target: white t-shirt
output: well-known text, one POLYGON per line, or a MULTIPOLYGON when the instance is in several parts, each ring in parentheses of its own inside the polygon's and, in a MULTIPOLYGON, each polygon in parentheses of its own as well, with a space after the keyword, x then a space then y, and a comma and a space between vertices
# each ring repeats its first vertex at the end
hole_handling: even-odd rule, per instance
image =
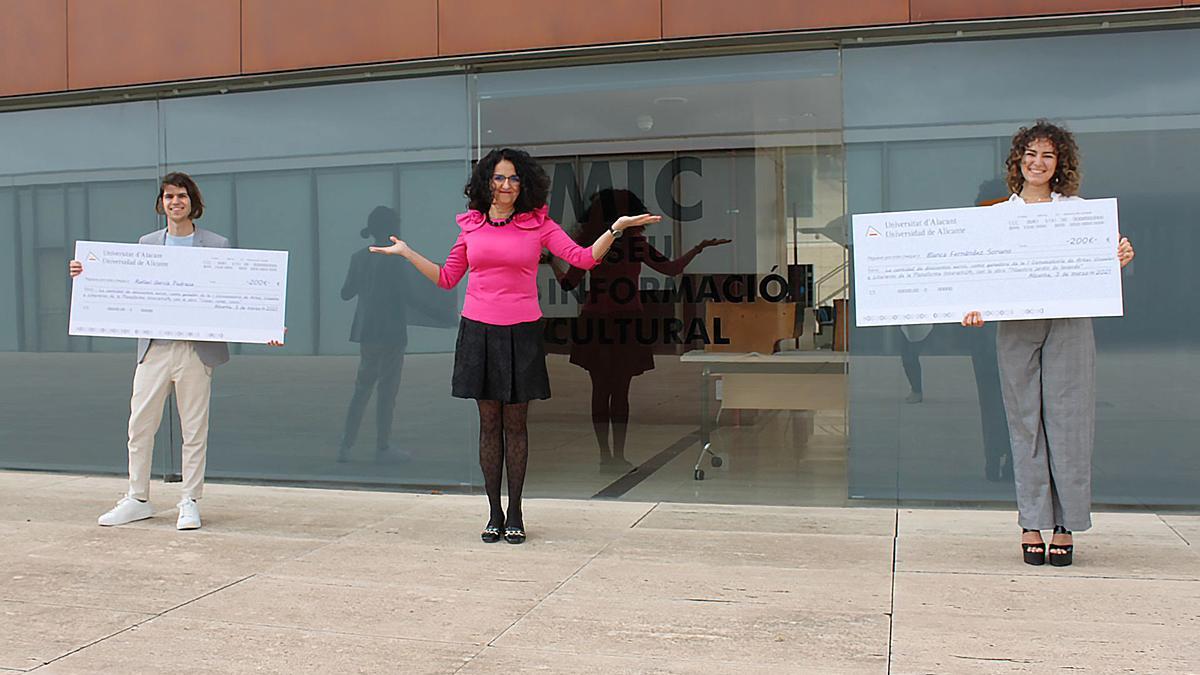
MULTIPOLYGON (((1056 192, 1051 192, 1051 202, 1064 201, 1071 201, 1082 200, 1082 198, 1076 195, 1070 196, 1066 196, 1056 192)), ((997 205, 1021 204, 1023 205, 1027 203, 1017 194, 1013 193, 1007 201, 998 203, 997 205)))
MULTIPOLYGON (((164 240, 164 245, 169 246, 183 246, 190 247, 194 246, 195 231, 193 228, 193 233, 182 237, 173 235, 166 233, 164 240)), ((176 340, 157 338, 151 341, 151 344, 168 344, 176 340)))

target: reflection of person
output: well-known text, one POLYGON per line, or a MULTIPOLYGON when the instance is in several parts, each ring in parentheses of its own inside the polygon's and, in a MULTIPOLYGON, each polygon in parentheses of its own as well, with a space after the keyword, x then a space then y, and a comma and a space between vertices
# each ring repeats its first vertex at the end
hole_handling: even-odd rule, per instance
MULTIPOLYGON (((1003 321, 997 331, 997 348, 1004 402, 1010 433, 1024 562, 1062 566, 1071 564, 1073 556, 1072 531, 1091 528, 1091 464, 1095 419, 1095 345, 1091 318, 1003 321), (1047 548, 1039 530, 1054 528, 1054 534, 1047 548)), ((1012 194, 1002 208, 1020 208, 1026 204, 1077 199, 1080 175, 1077 144, 1069 131, 1041 120, 1015 134, 1007 162, 1007 181, 1012 194)), ((1135 252, 1127 239, 1121 237, 1116 250, 1122 268, 1132 260, 1135 252)), ((978 327, 984 324, 980 311, 970 311, 963 317, 962 325, 978 327)))
POLYGON ((480 537, 487 543, 498 541, 502 533, 507 542, 519 545, 525 538, 521 500, 528 455, 527 415, 530 400, 550 398, 550 388, 545 362, 536 279, 539 256, 543 247, 577 267, 591 269, 625 229, 660 221, 660 216, 621 217, 588 248, 578 246, 547 214, 546 201, 551 181, 542 168, 523 150, 495 149, 478 162, 465 189, 470 209, 456 218, 461 231, 444 264, 439 267, 393 236, 391 246, 369 248, 374 252, 404 256, 426 277, 446 290, 455 286, 469 269, 471 273, 460 323, 452 382, 453 396, 476 399, 480 418, 480 462, 490 506, 490 518, 480 537), (509 497, 507 517, 501 505, 501 476, 507 467, 509 497))
MULTIPOLYGON (((601 465, 631 468, 624 455, 629 415, 629 391, 632 378, 654 368, 653 345, 638 341, 617 326, 618 321, 630 322, 645 314, 639 293, 633 293, 629 302, 619 303, 611 294, 597 289, 611 289, 618 280, 627 280, 633 288, 638 288, 642 264, 666 276, 677 276, 705 248, 730 242, 725 239, 710 239, 702 241, 676 260, 669 259, 656 249, 644 235, 644 227, 634 227, 625 232, 600 263, 590 271, 590 286, 594 291, 587 293, 578 321, 592 324, 572 341, 569 361, 587 370, 592 383, 591 412, 593 427, 601 455, 601 465), (612 446, 609 446, 609 423, 612 427, 612 446), (603 339, 599 336, 619 336, 612 339, 603 339)), ((647 209, 640 199, 628 190, 604 189, 591 196, 587 210, 580 218, 582 241, 593 241, 621 217, 645 213, 647 209)), ((568 290, 577 287, 586 271, 578 268, 556 269, 561 285, 568 290)))
MULTIPOLYGON (((985 464, 985 476, 987 480, 996 482, 1012 478, 1012 460, 1007 423, 1002 399, 1000 379, 997 361, 995 327, 987 327, 968 331, 967 342, 977 389, 985 464)), ((1004 179, 991 179, 980 185, 975 204, 980 207, 1006 201, 1009 194, 1004 179)))
POLYGON ((923 401, 923 376, 919 358, 927 339, 933 328, 929 323, 899 326, 903 339, 900 344, 900 352, 903 369, 910 386, 910 392, 905 399, 906 403, 915 404, 923 401))
MULTIPOLYGON (((197 502, 203 491, 209 424, 210 393, 213 369, 229 360, 228 346, 222 342, 139 339, 128 427, 129 491, 112 509, 98 518, 101 526, 121 525, 153 516, 154 510, 148 500, 155 434, 160 424, 166 398, 174 387, 182 433, 182 495, 178 508, 177 529, 199 529, 201 522, 197 502)), ((142 236, 137 243, 145 245, 229 247, 227 238, 195 226, 194 222, 203 216, 204 206, 198 186, 187 174, 171 172, 162 179, 155 209, 166 218, 168 227, 142 236)), ((73 278, 85 271, 80 261, 70 261, 69 271, 73 278)))
MULTIPOLYGON (((381 461, 410 458, 407 450, 390 448, 389 441, 408 337, 411 309, 419 309, 435 315, 444 308, 433 306, 429 294, 419 292, 409 274, 411 268, 394 258, 372 255, 368 248, 362 248, 351 256, 346 279, 341 290, 342 300, 358 299, 349 340, 359 343, 361 356, 352 398, 348 408, 338 455, 338 461, 348 461, 350 450, 356 441, 363 415, 374 390, 376 401, 376 458, 381 461)), ((387 246, 391 235, 400 233, 398 217, 394 209, 379 205, 368 216, 367 226, 360 233, 363 238, 372 238, 377 246, 387 246)))
POLYGON ((968 336, 968 345, 977 391, 985 464, 985 476, 987 480, 996 482, 1011 478, 1013 474, 1012 459, 1006 415, 1003 403, 999 371, 997 361, 995 329, 988 327, 982 330, 980 335, 968 336))

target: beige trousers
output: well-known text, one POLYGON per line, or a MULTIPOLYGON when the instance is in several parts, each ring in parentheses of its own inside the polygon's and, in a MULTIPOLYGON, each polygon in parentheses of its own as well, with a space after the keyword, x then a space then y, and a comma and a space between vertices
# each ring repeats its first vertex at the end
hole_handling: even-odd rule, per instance
POLYGON ((160 342, 155 341, 135 371, 128 431, 130 497, 148 500, 155 435, 160 424, 166 399, 174 385, 182 433, 182 497, 198 499, 202 496, 209 425, 209 410, 212 368, 203 364, 190 341, 160 342))

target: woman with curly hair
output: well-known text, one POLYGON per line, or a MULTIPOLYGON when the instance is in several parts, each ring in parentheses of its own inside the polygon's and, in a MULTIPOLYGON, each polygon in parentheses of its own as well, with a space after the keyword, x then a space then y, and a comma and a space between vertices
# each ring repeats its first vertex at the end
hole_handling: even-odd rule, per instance
POLYGON ((577 268, 593 269, 625 229, 658 222, 662 217, 643 214, 619 218, 588 247, 579 246, 546 214, 550 179, 537 162, 525 151, 506 148, 491 151, 476 164, 465 190, 469 209, 455 218, 461 231, 442 266, 430 262, 394 235, 390 246, 370 246, 372 252, 403 256, 426 277, 443 289, 453 288, 470 271, 457 341, 452 381, 452 396, 477 400, 480 423, 479 455, 491 514, 480 538, 490 544, 502 538, 514 545, 526 541, 521 502, 528 457, 527 415, 530 400, 550 398, 536 283, 539 258, 543 247, 577 268), (506 467, 509 499, 507 514, 501 505, 501 478, 506 467))
MULTIPOLYGON (((1091 467, 1095 419, 1095 344, 1091 318, 1059 318, 1001 322, 997 334, 997 350, 1004 405, 1009 426, 1023 558, 1027 564, 1071 565, 1073 557, 1073 532, 1091 528, 1091 467), (1047 548, 1040 531, 1053 529, 1053 536, 1047 548)), ((1010 199, 996 206, 1018 209, 1027 204, 1081 199, 1077 194, 1080 182, 1079 150, 1069 131, 1040 119, 1033 126, 1020 129, 1013 139, 1006 165, 1010 199)), ((1128 239, 1120 238, 1116 253, 1122 269, 1135 255, 1128 239)), ((961 319, 964 326, 981 327, 984 323, 981 313, 972 310, 961 319)))

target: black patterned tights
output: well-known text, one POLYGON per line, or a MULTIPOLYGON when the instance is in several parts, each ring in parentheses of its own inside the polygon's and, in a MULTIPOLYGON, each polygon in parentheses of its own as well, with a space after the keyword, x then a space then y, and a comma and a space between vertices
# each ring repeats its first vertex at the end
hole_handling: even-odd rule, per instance
POLYGON ((479 400, 480 430, 479 455, 486 491, 490 506, 490 524, 523 528, 521 498, 528 460, 528 433, 527 429, 528 403, 512 404, 503 404, 499 401, 479 400), (509 506, 506 518, 501 502, 501 479, 507 465, 509 506))

